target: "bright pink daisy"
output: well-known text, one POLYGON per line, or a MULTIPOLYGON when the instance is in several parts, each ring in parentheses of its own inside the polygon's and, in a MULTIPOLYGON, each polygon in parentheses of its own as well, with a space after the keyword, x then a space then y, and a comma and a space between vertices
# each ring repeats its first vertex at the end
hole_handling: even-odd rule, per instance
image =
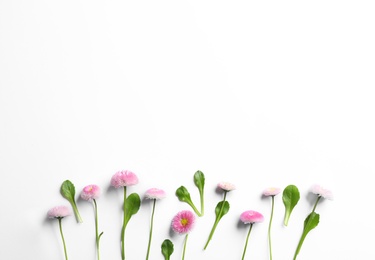
POLYGON ((188 210, 184 210, 177 213, 172 220, 171 228, 177 233, 181 234, 185 234, 189 233, 192 229, 194 225, 195 221, 195 217, 194 213, 188 210))
POLYGON ((262 214, 256 211, 250 210, 243 212, 240 216, 241 221, 245 224, 251 223, 250 224, 261 222, 263 222, 264 218, 262 214))
POLYGON ((313 185, 311 189, 311 192, 321 197, 331 200, 333 200, 333 194, 330 190, 326 189, 323 187, 319 185, 313 185))
POLYGON ((128 170, 122 170, 124 171, 119 171, 115 173, 112 177, 111 182, 111 186, 115 187, 116 188, 127 186, 131 186, 137 184, 138 182, 138 177, 132 172, 128 170))
POLYGON ((69 207, 65 206, 57 206, 49 210, 47 214, 48 218, 55 218, 60 219, 65 217, 71 215, 71 212, 69 207))
POLYGON ((234 184, 227 182, 219 182, 217 186, 223 190, 228 192, 236 189, 236 186, 234 184))
POLYGON ((82 192, 81 193, 81 198, 84 200, 91 201, 89 200, 97 199, 99 198, 101 191, 99 187, 99 186, 92 184, 94 185, 89 185, 83 188, 82 192))
POLYGON ((281 191, 281 189, 279 188, 273 187, 269 187, 271 188, 268 188, 263 191, 263 195, 266 196, 274 196, 280 193, 281 191))
POLYGON ((155 188, 151 188, 146 191, 145 196, 148 199, 155 199, 159 200, 165 198, 166 196, 166 192, 164 190, 155 188))

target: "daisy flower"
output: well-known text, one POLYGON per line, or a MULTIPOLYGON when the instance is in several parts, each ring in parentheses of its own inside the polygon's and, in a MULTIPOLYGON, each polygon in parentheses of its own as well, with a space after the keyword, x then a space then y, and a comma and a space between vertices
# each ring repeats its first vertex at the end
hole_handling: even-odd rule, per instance
POLYGON ((128 170, 117 171, 112 177, 111 180, 111 186, 116 187, 114 188, 119 188, 123 187, 124 192, 123 207, 123 223, 121 233, 121 252, 122 260, 125 260, 125 231, 127 224, 131 217, 133 215, 137 213, 140 207, 140 196, 136 193, 132 193, 127 198, 127 186, 132 186, 138 184, 138 177, 132 172, 128 170), (129 201, 129 205, 127 205, 127 201, 129 201))
POLYGON ((148 246, 146 257, 146 260, 150 259, 149 258, 150 249, 152 237, 153 227, 153 223, 155 208, 156 200, 158 200, 162 199, 166 197, 166 193, 164 190, 155 188, 150 188, 152 189, 148 189, 145 193, 145 198, 153 200, 153 204, 151 220, 149 237, 148 246))
POLYGON ((172 220, 171 227, 173 231, 177 233, 183 235, 184 233, 185 237, 184 245, 183 249, 182 260, 184 259, 186 250, 186 246, 189 233, 193 229, 195 221, 195 216, 193 212, 188 210, 184 210, 177 213, 172 220))
POLYGON ((316 200, 311 213, 307 216, 304 222, 304 229, 295 252, 293 260, 296 260, 305 239, 308 233, 313 229, 318 226, 320 220, 320 216, 319 214, 315 212, 317 206, 319 202, 322 198, 333 200, 333 193, 329 190, 319 185, 313 185, 310 191, 317 196, 316 200))
POLYGON ((47 213, 47 217, 50 218, 57 219, 59 223, 59 227, 60 233, 62 240, 64 249, 65 259, 68 260, 68 258, 66 244, 63 233, 62 228, 62 220, 63 218, 68 216, 71 215, 71 212, 69 208, 65 206, 56 206, 48 211, 47 213))
POLYGON ((269 222, 268 233, 269 251, 270 260, 272 260, 272 255, 271 236, 271 228, 273 216, 274 208, 274 197, 281 192, 281 189, 279 188, 272 187, 265 189, 263 192, 263 196, 270 196, 272 201, 271 209, 271 213, 269 222))
POLYGON ((101 191, 99 187, 99 186, 93 184, 84 187, 81 193, 81 197, 82 199, 90 202, 92 201, 94 206, 95 218, 95 225, 96 243, 97 259, 100 260, 100 254, 99 245, 100 239, 103 233, 102 231, 99 235, 98 228, 98 210, 96 200, 97 199, 99 198, 101 191))
POLYGON ((206 243, 204 247, 204 251, 206 249, 213 236, 217 226, 222 217, 229 211, 230 206, 228 201, 226 201, 226 197, 227 193, 236 189, 236 187, 234 184, 227 182, 221 182, 216 186, 224 192, 224 196, 223 200, 218 203, 215 209, 216 217, 215 221, 211 230, 208 238, 206 243))
POLYGON ((250 227, 247 236, 243 252, 242 256, 242 260, 244 260, 247 247, 249 238, 253 225, 253 224, 261 222, 263 222, 264 218, 262 214, 256 211, 250 210, 243 212, 240 216, 240 220, 245 224, 250 224, 250 227))

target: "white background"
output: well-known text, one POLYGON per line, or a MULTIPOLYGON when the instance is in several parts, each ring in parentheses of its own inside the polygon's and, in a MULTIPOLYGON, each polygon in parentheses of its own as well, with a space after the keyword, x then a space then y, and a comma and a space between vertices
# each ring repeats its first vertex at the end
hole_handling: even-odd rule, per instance
MULTIPOLYGON (((167 237, 176 244, 172 259, 181 259, 183 237, 170 233, 170 221, 179 210, 190 209, 187 204, 179 202, 174 193, 180 185, 186 186, 199 207, 198 191, 192 182, 195 170, 201 170, 206 176, 206 215, 198 220, 188 240, 186 259, 241 259, 247 229, 238 222, 240 213, 249 209, 260 211, 265 217, 265 222, 254 226, 249 242, 247 259, 268 259, 267 232, 271 201, 261 197, 262 191, 269 186, 284 187, 292 183, 299 187, 301 199, 292 215, 288 228, 282 225, 284 210, 281 195, 276 196, 274 222, 272 231, 274 259, 291 259, 301 234, 304 219, 312 208, 309 192, 310 186, 316 183, 332 190, 335 196, 333 201, 324 200, 317 209, 322 221, 306 238, 299 257, 304 260, 320 259, 335 260, 375 259, 372 237, 374 231, 373 183, 375 150, 374 94, 375 44, 375 5, 372 1, 84 1, 0 0, 0 171, 1 175, 0 260, 64 260, 64 254, 56 220, 46 220, 46 212, 55 205, 70 205, 59 193, 61 183, 68 178, 76 185, 77 195, 87 184, 98 184, 104 192, 98 200, 100 229, 104 232, 101 245, 102 260, 120 260, 120 243, 122 190, 110 189, 110 179, 117 170, 127 169, 137 173, 140 183, 128 189, 143 196, 146 189, 156 187, 164 189, 169 195, 157 203, 153 241, 150 259, 163 259, 159 246, 167 237), (221 221, 207 250, 202 250, 214 220, 214 206, 223 197, 214 190, 219 181, 230 181, 238 187, 227 196, 232 208, 221 221)), ((78 225, 73 216, 63 219, 63 226, 70 260, 95 260, 93 208, 89 203, 79 200, 78 205, 84 222, 78 225)), ((126 233, 126 255, 129 260, 145 259, 151 211, 151 203, 143 202, 139 213, 130 220, 126 233)))

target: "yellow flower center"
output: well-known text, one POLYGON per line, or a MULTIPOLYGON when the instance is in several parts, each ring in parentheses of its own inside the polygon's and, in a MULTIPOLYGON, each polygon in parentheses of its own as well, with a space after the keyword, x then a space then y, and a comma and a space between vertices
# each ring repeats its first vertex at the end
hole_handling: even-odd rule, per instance
POLYGON ((184 218, 182 220, 181 218, 181 223, 184 227, 185 226, 188 224, 188 220, 184 218))

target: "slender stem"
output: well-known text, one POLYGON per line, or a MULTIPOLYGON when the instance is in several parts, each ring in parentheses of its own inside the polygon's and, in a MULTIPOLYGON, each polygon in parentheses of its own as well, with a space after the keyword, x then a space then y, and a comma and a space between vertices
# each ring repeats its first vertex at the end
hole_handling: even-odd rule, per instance
POLYGON ((320 199, 321 199, 321 196, 318 196, 313 208, 312 212, 314 212, 320 199))
POLYGON ((200 199, 201 209, 200 216, 203 216, 204 214, 204 195, 203 191, 204 193, 203 189, 202 192, 200 190, 200 199))
POLYGON ((220 217, 224 208, 224 203, 226 199, 226 197, 227 191, 224 191, 224 197, 222 205, 220 209, 220 211, 218 215, 217 215, 214 223, 210 233, 207 241, 204 247, 204 251, 206 249, 215 231, 219 221, 220 221, 220 217))
POLYGON ((62 218, 58 218, 59 223, 59 227, 61 236, 63 243, 65 258, 67 260, 68 260, 67 249, 66 250, 66 245, 62 229, 62 218))
POLYGON ((146 260, 150 259, 149 258, 150 249, 152 237, 153 229, 153 222, 155 209, 156 199, 153 199, 153 207, 152 211, 151 222, 149 236, 148 247, 147 251, 146 260))
POLYGON ((247 235, 246 241, 243 252, 242 259, 243 260, 244 260, 246 252, 247 247, 250 234, 252 229, 253 223, 250 223, 250 227, 247 235))
POLYGON ((185 257, 186 247, 187 242, 188 238, 188 234, 186 234, 184 244, 182 258, 182 260, 184 260, 185 257))
POLYGON ((272 200, 271 212, 269 224, 268 231, 269 250, 269 252, 270 260, 272 260, 272 253, 271 236, 271 229, 273 217, 274 207, 274 196, 271 196, 272 200))
POLYGON ((93 199, 94 206, 95 212, 95 227, 96 241, 97 257, 98 260, 100 260, 100 255, 99 242, 100 238, 98 230, 98 213, 97 204, 95 199, 93 199))
POLYGON ((193 203, 192 201, 187 201, 187 202, 192 208, 196 214, 200 217, 202 216, 202 215, 193 203))
POLYGON ((73 210, 75 214, 76 219, 78 223, 82 223, 83 221, 78 209, 78 208, 75 202, 72 203, 73 210))
MULTIPOLYGON (((303 232, 303 233, 300 239, 296 250, 294 255, 293 260, 296 260, 304 241, 307 235, 308 231, 306 233, 305 230, 303 232)), ((318 204, 319 200, 320 202, 321 196, 318 196, 314 205, 311 213, 310 214, 314 213, 318 204)), ((306 225, 305 224, 304 230, 305 229, 306 225)))
POLYGON ((123 224, 121 234, 121 247, 122 251, 121 252, 122 256, 122 260, 125 260, 125 237, 126 219, 126 213, 127 215, 126 208, 126 186, 124 186, 124 192, 123 209, 123 224))

